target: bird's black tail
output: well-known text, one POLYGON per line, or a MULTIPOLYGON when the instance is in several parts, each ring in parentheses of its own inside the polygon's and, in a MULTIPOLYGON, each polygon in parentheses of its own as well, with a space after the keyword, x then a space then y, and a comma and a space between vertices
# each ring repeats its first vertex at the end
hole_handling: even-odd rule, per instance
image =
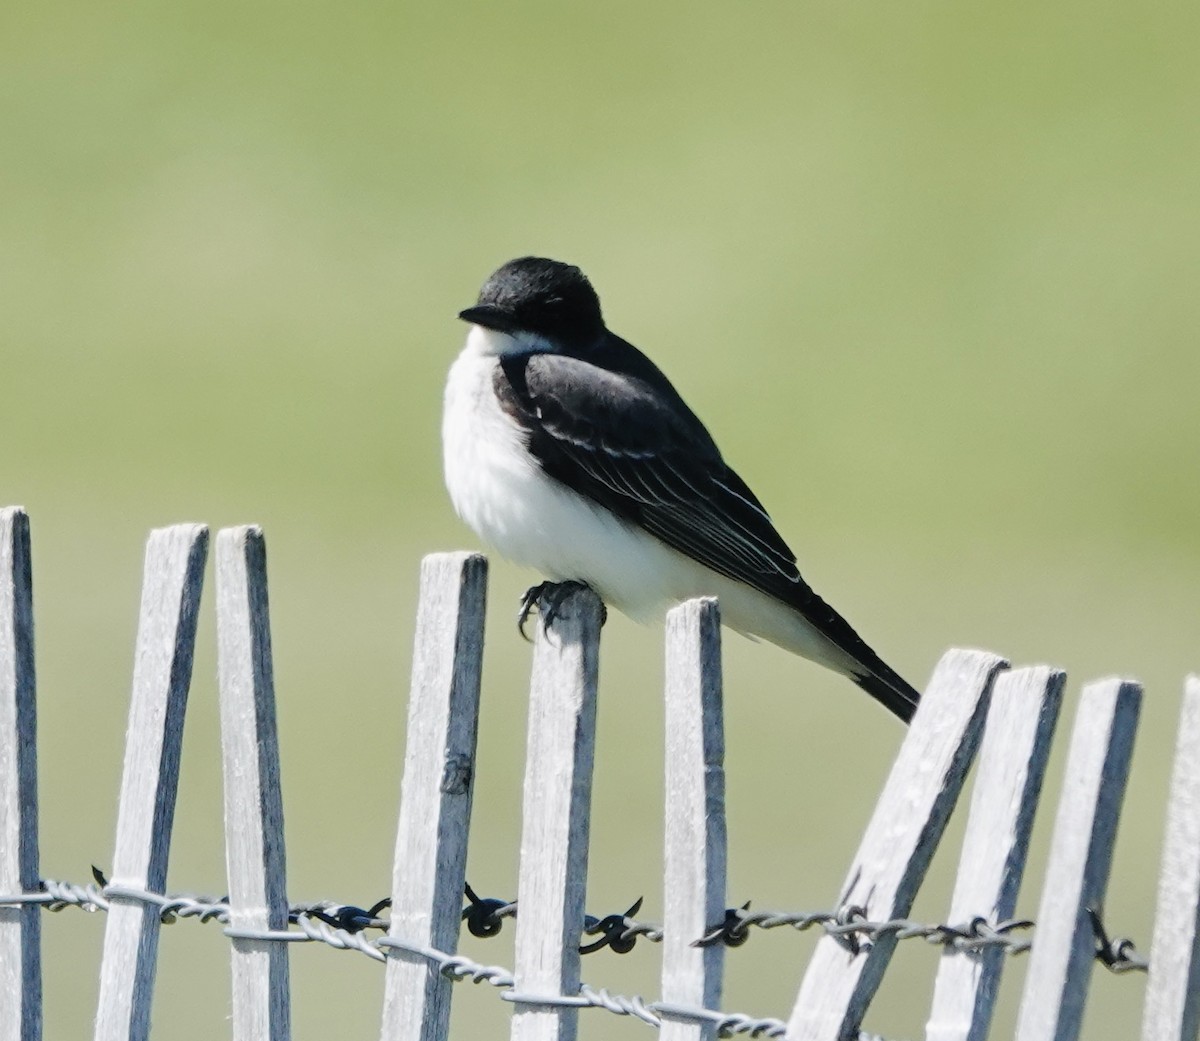
POLYGON ((903 721, 910 722, 919 702, 920 693, 881 661, 876 658, 874 672, 853 676, 855 683, 903 721))
POLYGON ((881 659, 862 639, 846 620, 801 580, 792 586, 785 601, 798 610, 807 622, 851 660, 848 668, 836 663, 832 667, 849 675, 858 686, 877 700, 906 724, 912 719, 920 699, 920 694, 881 659))

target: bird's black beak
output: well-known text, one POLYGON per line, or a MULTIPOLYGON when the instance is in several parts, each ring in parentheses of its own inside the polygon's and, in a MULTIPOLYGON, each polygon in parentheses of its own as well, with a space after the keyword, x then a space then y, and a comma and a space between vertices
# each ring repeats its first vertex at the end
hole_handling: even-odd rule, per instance
POLYGON ((488 304, 479 304, 463 310, 457 315, 461 320, 490 329, 505 332, 511 332, 517 327, 511 315, 494 305, 488 304))

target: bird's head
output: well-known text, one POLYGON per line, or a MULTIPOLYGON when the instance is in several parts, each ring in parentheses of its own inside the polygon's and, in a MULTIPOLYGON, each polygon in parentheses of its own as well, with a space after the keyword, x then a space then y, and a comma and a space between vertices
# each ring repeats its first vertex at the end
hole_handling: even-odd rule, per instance
POLYGON ((557 351, 567 349, 586 349, 602 335, 605 329, 598 296, 586 277, 578 267, 545 258, 523 257, 508 262, 492 274, 484 284, 475 305, 460 312, 458 318, 507 338, 490 337, 497 341, 495 354, 516 351, 557 351))

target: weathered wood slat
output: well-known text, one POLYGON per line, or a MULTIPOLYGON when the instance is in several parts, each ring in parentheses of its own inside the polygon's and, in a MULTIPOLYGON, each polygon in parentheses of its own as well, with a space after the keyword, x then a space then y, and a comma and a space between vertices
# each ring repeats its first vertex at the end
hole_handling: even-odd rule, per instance
MULTIPOLYGON (((226 852, 231 928, 260 931, 286 929, 288 922, 284 837, 269 618, 265 541, 259 527, 246 526, 220 530, 217 540, 218 663, 225 802, 226 852)), ((232 1035, 235 1041, 285 1041, 291 1035, 287 944, 277 941, 234 937, 232 944, 232 1035)))
MULTIPOLYGON (((951 650, 940 661, 908 731, 849 872, 838 906, 860 908, 869 920, 886 920, 907 915, 960 791, 979 742, 993 680, 1006 663, 995 655, 979 651, 951 650)), ((788 1023, 787 1036, 792 1041, 831 1041, 855 1035, 896 945, 894 935, 859 945, 857 952, 844 941, 826 935, 818 942, 788 1023)))
MULTIPOLYGON (((487 562, 480 554, 453 553, 427 556, 422 563, 407 730, 407 745, 395 855, 389 936, 409 943, 454 954, 458 943, 474 776, 486 600, 487 562)), ((448 1035, 452 982, 425 958, 391 947, 388 959, 381 1038, 385 1041, 443 1041, 448 1035)))
MULTIPOLYGON (((720 625, 719 607, 714 599, 692 600, 670 611, 666 618, 665 815, 662 993, 663 1002, 718 1009, 721 998, 724 946, 697 948, 691 945, 711 925, 722 922, 725 906, 727 857, 720 625)), ((663 1041, 711 1041, 716 1038, 715 1025, 664 1014, 660 1035, 663 1041)))
MULTIPOLYGON (((1028 845, 1062 697, 1065 673, 1041 666, 1004 673, 996 680, 978 761, 968 822, 947 921, 953 925, 965 925, 977 916, 985 916, 992 926, 1012 918, 1026 860, 1028 845)), ((992 947, 978 953, 946 949, 939 963, 925 1041, 983 1041, 987 1037, 1005 956, 1001 949, 992 947)))
POLYGON ((1095 939, 1088 909, 1101 910, 1106 891, 1120 808, 1124 795, 1140 707, 1141 691, 1136 683, 1112 679, 1085 686, 1076 718, 1037 919, 1037 927, 1018 1018, 1017 1041, 1072 1041, 1077 1038, 1094 961, 1095 939))
MULTIPOLYGON (((36 754, 36 695, 29 518, 21 507, 0 508, 0 894, 13 896, 36 891, 39 885, 38 806, 36 754)), ((0 1017, 0 1041, 38 1041, 42 1031, 40 945, 40 908, 35 905, 0 907, 0 994, 4 995, 4 1015, 0 1017)))
MULTIPOLYGON (((195 636, 209 531, 201 524, 184 524, 152 531, 147 544, 123 774, 111 878, 112 887, 164 894, 178 778, 183 726, 192 669, 195 636)), ((158 909, 138 899, 110 894, 111 904, 106 923, 95 1037, 98 1041, 143 1041, 148 1037, 160 922, 158 909)))
POLYGON ((595 730, 599 640, 603 607, 591 590, 579 589, 564 598, 549 629, 539 620, 534 655, 529 712, 515 950, 515 1008, 511 1035, 514 1041, 575 1041, 579 1010, 539 1004, 536 998, 573 996, 580 986, 579 946, 583 927, 595 730))
POLYGON ((1142 1028, 1142 1041, 1194 1041, 1200 1031, 1200 677, 1191 676, 1186 680, 1166 818, 1166 829, 1142 1028))

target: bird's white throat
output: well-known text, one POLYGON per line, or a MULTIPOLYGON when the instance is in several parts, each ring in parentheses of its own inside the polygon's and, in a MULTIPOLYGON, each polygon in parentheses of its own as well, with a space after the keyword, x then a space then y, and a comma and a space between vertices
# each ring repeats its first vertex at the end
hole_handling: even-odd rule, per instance
POLYGON ((553 353, 556 349, 555 345, 534 333, 523 331, 505 332, 472 324, 469 329, 464 353, 470 352, 478 356, 495 358, 521 354, 529 354, 537 352, 553 353))

